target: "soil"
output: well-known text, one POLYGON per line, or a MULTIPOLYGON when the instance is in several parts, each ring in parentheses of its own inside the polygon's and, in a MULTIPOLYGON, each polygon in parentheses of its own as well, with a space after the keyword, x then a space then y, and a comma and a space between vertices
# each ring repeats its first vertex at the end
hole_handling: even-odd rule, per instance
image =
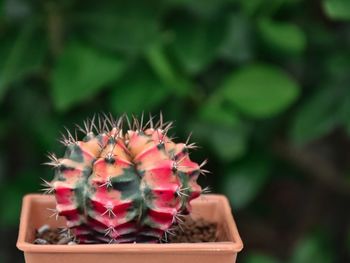
MULTIPOLYGON (((183 224, 174 228, 167 236, 163 242, 164 243, 190 243, 209 242, 213 242, 217 241, 217 224, 208 222, 202 219, 193 220, 192 218, 188 217, 183 220, 183 224)), ((48 225, 44 225, 36 230, 36 239, 34 240, 34 244, 48 244, 62 244, 75 245, 74 238, 67 229, 57 228, 51 229, 48 225)))
POLYGON ((202 219, 194 220, 189 217, 184 220, 184 224, 174 229, 174 235, 168 235, 168 243, 188 243, 209 242, 213 242, 217 241, 217 224, 208 222, 202 219))

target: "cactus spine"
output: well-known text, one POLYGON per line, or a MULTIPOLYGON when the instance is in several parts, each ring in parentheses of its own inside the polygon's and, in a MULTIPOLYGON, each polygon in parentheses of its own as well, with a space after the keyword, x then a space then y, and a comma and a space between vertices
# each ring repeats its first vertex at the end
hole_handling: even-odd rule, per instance
POLYGON ((93 118, 84 122, 83 127, 77 126, 86 136, 80 141, 68 131, 61 141, 67 147, 63 158, 58 158, 53 154, 49 154, 50 164, 55 170, 54 179, 50 182, 44 181, 46 192, 55 195, 57 203, 56 208, 53 212, 55 216, 64 216, 67 221, 67 226, 72 232, 79 243, 119 243, 142 242, 157 242, 171 232, 172 227, 182 221, 182 217, 190 212, 190 201, 202 194, 202 189, 196 182, 199 175, 208 172, 202 168, 205 162, 200 165, 192 161, 189 156, 189 149, 196 148, 195 144, 189 144, 188 140, 184 143, 176 143, 166 135, 173 124, 169 122, 165 123, 161 114, 157 124, 153 123, 152 116, 144 126, 142 116, 140 121, 134 117, 132 123, 124 116, 117 119, 110 116, 103 117, 93 118), (123 125, 126 119, 129 127, 124 132, 123 125))

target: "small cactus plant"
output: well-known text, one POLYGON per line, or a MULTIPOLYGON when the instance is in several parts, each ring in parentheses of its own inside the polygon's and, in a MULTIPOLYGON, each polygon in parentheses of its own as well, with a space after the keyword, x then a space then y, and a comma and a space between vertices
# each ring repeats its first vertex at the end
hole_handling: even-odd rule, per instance
POLYGON ((200 196, 203 190, 196 182, 199 175, 208 172, 202 168, 206 161, 199 165, 189 158, 189 149, 196 148, 195 143, 189 144, 188 140, 184 143, 176 143, 166 135, 173 124, 170 122, 164 123, 161 113, 158 121, 155 125, 151 116, 147 123, 143 124, 143 114, 140 120, 133 117, 132 124, 125 115, 119 118, 105 115, 86 120, 83 127, 77 125, 77 130, 82 131, 86 136, 81 140, 68 131, 61 141, 66 147, 64 157, 58 158, 53 154, 49 154, 50 162, 46 163, 54 168, 55 172, 54 179, 50 182, 44 181, 45 191, 50 194, 54 194, 56 199, 56 207, 53 211, 53 216, 65 216, 68 226, 78 243, 106 243, 159 242, 169 234, 174 226, 182 222, 182 217, 190 212, 190 201, 200 196), (128 125, 128 129, 122 129, 125 121, 128 125))

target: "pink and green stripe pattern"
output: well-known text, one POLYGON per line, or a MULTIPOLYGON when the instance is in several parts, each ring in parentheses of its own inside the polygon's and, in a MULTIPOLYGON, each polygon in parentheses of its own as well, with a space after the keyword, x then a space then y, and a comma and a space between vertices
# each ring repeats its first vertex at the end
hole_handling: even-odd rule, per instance
POLYGON ((171 233, 173 226, 182 222, 182 217, 191 211, 190 202, 201 194, 204 190, 196 183, 199 175, 208 172, 202 168, 205 162, 200 165, 192 161, 189 156, 189 150, 196 147, 194 143, 176 143, 167 135, 172 123, 164 123, 162 115, 157 123, 153 125, 153 116, 143 126, 143 115, 140 121, 134 118, 132 124, 125 115, 119 118, 103 115, 95 124, 95 118, 85 121, 83 127, 77 126, 85 135, 83 139, 79 140, 69 132, 61 141, 67 147, 63 158, 58 158, 53 154, 49 154, 50 160, 49 165, 53 166, 55 173, 54 179, 50 182, 45 181, 46 192, 55 194, 57 204, 53 214, 66 217, 68 227, 78 243, 106 243, 159 242, 171 233), (128 123, 128 129, 123 130, 124 121, 128 123))

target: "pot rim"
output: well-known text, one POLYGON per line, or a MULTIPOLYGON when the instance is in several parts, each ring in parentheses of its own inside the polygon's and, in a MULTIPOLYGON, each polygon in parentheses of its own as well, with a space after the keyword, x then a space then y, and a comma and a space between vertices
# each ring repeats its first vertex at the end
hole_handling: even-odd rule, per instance
POLYGON ((90 244, 86 245, 82 244, 76 245, 40 245, 31 243, 26 241, 27 229, 30 223, 29 217, 30 207, 32 202, 39 199, 47 199, 52 198, 48 195, 34 194, 29 194, 24 196, 22 205, 22 209, 20 218, 19 233, 17 243, 17 248, 22 251, 36 253, 55 253, 59 252, 70 253, 154 253, 154 251, 158 251, 159 253, 190 252, 213 253, 213 252, 226 253, 231 253, 229 254, 240 252, 243 248, 243 244, 234 221, 228 199, 224 195, 211 194, 207 194, 192 201, 194 203, 206 202, 210 200, 223 203, 223 214, 226 220, 229 220, 228 225, 229 236, 231 237, 233 241, 206 242, 204 243, 178 243, 156 244, 102 244, 90 244))

